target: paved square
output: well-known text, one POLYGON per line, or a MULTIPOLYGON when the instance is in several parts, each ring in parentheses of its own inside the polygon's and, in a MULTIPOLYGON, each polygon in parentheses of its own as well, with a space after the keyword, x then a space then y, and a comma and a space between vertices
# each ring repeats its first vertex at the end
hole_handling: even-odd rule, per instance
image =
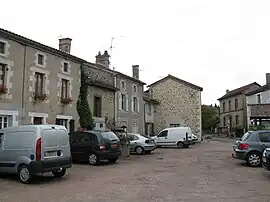
POLYGON ((225 142, 210 141, 201 144, 195 145, 188 149, 159 149, 153 152, 153 154, 144 156, 133 156, 127 160, 120 160, 116 165, 108 165, 94 166, 74 164, 63 179, 53 179, 50 175, 37 178, 32 185, 24 185, 16 181, 16 177, 0 177, 0 202, 16 202, 14 201, 29 202, 35 201, 46 202, 86 201, 97 202, 107 201, 114 202, 139 202, 154 201, 158 202, 165 201, 172 202, 176 201, 201 202, 216 202, 223 201, 230 202, 234 201, 257 202, 263 202, 270 201, 270 173, 261 168, 251 168, 244 165, 231 157, 231 143, 225 142))

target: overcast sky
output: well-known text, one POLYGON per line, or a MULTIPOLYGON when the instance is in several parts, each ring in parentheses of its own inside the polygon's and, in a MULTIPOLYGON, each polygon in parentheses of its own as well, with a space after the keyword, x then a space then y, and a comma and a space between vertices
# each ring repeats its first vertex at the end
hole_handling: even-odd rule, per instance
POLYGON ((100 51, 109 50, 111 38, 115 36, 112 58, 112 64, 117 70, 130 75, 132 74, 132 65, 137 64, 141 66, 140 79, 149 84, 170 74, 200 86, 204 88, 201 101, 205 104, 218 103, 217 98, 222 96, 226 90, 239 87, 255 81, 261 84, 265 84, 265 73, 270 71, 270 0, 253 1, 249 0, 120 0, 50 0, 43 1, 33 0, 1 0, 1 16, 0 27, 53 47, 58 48, 58 40, 59 36, 72 38, 72 54, 85 59, 91 62, 95 62, 95 55, 100 51))

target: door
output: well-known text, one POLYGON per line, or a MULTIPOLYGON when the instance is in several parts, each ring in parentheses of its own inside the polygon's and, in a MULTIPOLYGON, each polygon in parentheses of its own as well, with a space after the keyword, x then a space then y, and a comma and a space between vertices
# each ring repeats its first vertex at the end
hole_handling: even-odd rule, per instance
POLYGON ((134 151, 135 148, 137 144, 137 141, 140 139, 135 135, 131 134, 128 136, 130 136, 132 140, 130 142, 130 150, 133 151, 134 151))
POLYGON ((82 152, 83 154, 81 147, 81 143, 84 136, 83 133, 79 132, 73 132, 69 134, 70 142, 71 153, 72 159, 79 161, 82 160, 82 152))
POLYGON ((260 143, 259 143, 261 148, 260 148, 262 151, 266 149, 266 148, 270 148, 270 132, 261 132, 257 135, 259 136, 260 143))
POLYGON ((157 139, 157 145, 164 146, 168 145, 167 144, 168 132, 168 130, 164 130, 158 134, 157 139))

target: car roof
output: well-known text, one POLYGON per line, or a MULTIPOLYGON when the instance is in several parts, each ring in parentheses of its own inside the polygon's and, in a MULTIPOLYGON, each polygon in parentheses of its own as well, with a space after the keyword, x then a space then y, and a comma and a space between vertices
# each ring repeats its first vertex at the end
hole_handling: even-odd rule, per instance
POLYGON ((25 130, 30 128, 31 129, 46 129, 55 127, 56 128, 62 128, 66 129, 66 127, 61 125, 51 124, 44 124, 36 125, 28 124, 30 125, 26 125, 14 126, 1 129, 0 128, 0 132, 11 131, 21 130, 25 130))

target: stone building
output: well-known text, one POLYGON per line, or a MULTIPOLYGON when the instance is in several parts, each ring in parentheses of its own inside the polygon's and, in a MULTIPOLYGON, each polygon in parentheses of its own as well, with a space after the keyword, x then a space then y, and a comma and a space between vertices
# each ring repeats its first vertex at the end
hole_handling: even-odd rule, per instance
MULTIPOLYGON (((111 124, 109 125, 121 126, 125 125, 128 132, 140 133, 144 133, 144 110, 143 91, 143 87, 145 83, 139 80, 139 65, 132 65, 132 77, 124 74, 115 70, 110 68, 110 57, 107 51, 103 51, 105 52, 101 55, 100 51, 96 57, 96 63, 91 65, 94 68, 90 71, 98 71, 98 74, 92 72, 93 81, 98 78, 103 84, 107 89, 105 94, 105 88, 103 86, 103 92, 106 96, 102 100, 102 109, 103 111, 102 118, 98 120, 102 121, 106 118, 111 124)), ((91 98, 90 101, 91 104, 91 98)))
POLYGON ((186 126, 191 128, 193 133, 199 136, 199 140, 202 132, 201 109, 201 93, 203 89, 200 87, 180 79, 169 74, 168 76, 149 85, 148 84, 149 90, 148 88, 150 98, 159 101, 159 104, 155 106, 154 121, 155 127, 154 131, 156 133, 163 129, 167 127, 173 127, 186 126))
POLYGON ((254 82, 249 84, 233 90, 226 90, 226 94, 224 95, 218 99, 220 103, 220 132, 227 132, 228 128, 233 129, 237 127, 247 129, 247 115, 246 100, 246 96, 245 94, 261 87, 258 83, 254 82))
POLYGON ((78 117, 76 109, 76 101, 79 93, 80 81, 80 66, 85 61, 70 54, 71 46, 71 39, 67 38, 59 40, 59 50, 47 46, 5 30, 0 29, 0 119, 0 128, 22 124, 36 124, 55 123, 65 125, 69 130, 73 130, 78 125, 78 117))

